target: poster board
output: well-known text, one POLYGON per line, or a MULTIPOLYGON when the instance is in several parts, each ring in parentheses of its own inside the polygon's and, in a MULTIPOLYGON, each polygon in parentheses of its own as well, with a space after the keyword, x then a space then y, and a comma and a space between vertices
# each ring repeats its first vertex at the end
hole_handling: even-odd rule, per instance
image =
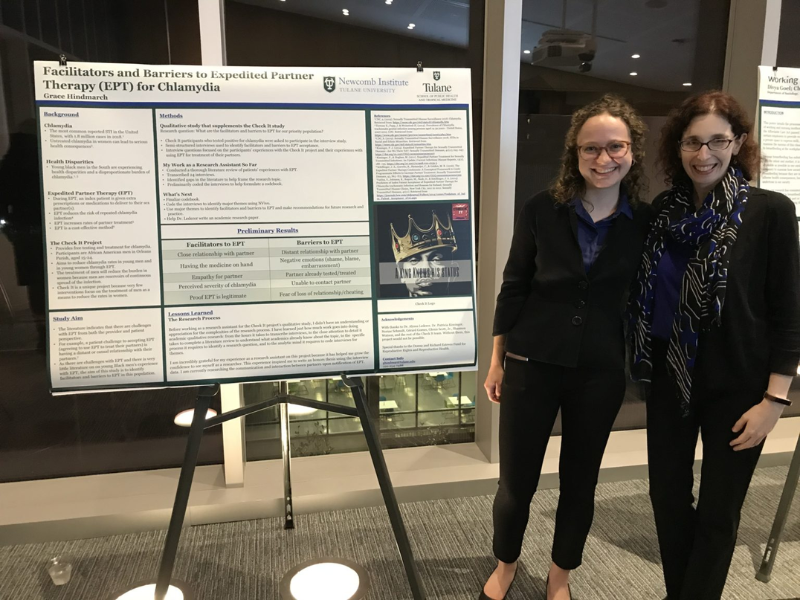
POLYGON ((163 66, 96 63, 35 62, 34 69, 40 148, 47 287, 48 363, 53 393, 243 382, 331 375, 471 370, 477 366, 470 70, 464 69, 371 69, 163 66))
POLYGON ((759 187, 783 193, 794 202, 797 216, 800 221, 800 69, 759 66, 758 138, 764 161, 759 179, 759 187))

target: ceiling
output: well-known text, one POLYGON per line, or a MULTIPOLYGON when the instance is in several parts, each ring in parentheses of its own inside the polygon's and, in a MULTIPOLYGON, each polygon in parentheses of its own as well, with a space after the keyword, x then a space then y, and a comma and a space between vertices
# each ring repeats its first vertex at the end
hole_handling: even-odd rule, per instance
MULTIPOLYGON (((699 28, 701 3, 727 7, 730 0, 524 0, 523 7, 521 61, 530 62, 524 50, 533 50, 545 30, 562 27, 591 33, 595 11, 595 33, 597 37, 597 52, 589 76, 667 91, 687 91, 683 84, 691 82, 695 61, 695 41, 699 28), (642 58, 632 59, 633 54, 639 54, 642 58)), ((250 4, 393 33, 457 47, 467 48, 469 27, 469 0, 393 0, 390 6, 383 0, 235 0, 250 4), (349 10, 349 16, 343 15, 343 9, 349 10), (415 26, 413 30, 408 27, 412 22, 415 26)), ((727 27, 727 22, 716 24, 706 22, 705 27, 727 27)), ((492 7, 492 0, 487 0, 487 7, 492 7)))
POLYGON ((468 43, 469 7, 469 0, 393 0, 390 6, 384 0, 237 0, 235 1, 334 21, 342 23, 400 34, 453 46, 466 48, 468 43), (413 23, 416 27, 412 30, 408 30, 408 25, 413 23), (343 9, 349 10, 349 16, 343 15, 343 9))

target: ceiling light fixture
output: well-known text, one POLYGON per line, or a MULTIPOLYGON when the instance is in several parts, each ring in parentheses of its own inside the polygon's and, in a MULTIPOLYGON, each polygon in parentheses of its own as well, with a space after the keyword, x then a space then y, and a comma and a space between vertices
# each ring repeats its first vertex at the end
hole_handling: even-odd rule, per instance
POLYGON ((526 49, 526 50, 523 51, 524 54, 530 54, 531 52, 531 51, 526 49))
MULTIPOLYGON (((191 426, 194 414, 194 409, 187 409, 177 414, 174 419, 174 424, 181 427, 189 427, 191 426)), ((206 420, 217 416, 217 411, 211 408, 209 408, 206 415, 206 420)))
POLYGON ((641 57, 640 54, 633 54, 631 58, 635 59, 639 59, 641 57))
POLYGON ((349 10, 347 9, 343 9, 343 15, 345 16, 349 16, 349 10))
POLYGON ((692 85, 692 83, 691 82, 690 82, 683 83, 683 86, 686 87, 691 87, 692 85))
POLYGON ((631 71, 630 76, 636 76, 639 74, 636 72, 632 72, 631 71))
POLYGON ((387 0, 384 2, 388 5, 392 5, 393 0, 387 0))
MULTIPOLYGON (((155 595, 155 584, 150 584, 135 588, 119 596, 117 600, 146 600, 148 597, 153 598, 155 595)), ((174 586, 170 586, 166 596, 166 600, 184 600, 185 596, 180 589, 174 586)))
MULTIPOLYGON (((114 595, 115 600, 152 600, 155 596, 156 584, 139 583, 130 589, 114 595)), ((177 581, 173 579, 170 584, 166 593, 165 600, 194 600, 195 596, 186 583, 177 581)))
POLYGON ((306 562, 292 569, 285 575, 280 584, 280 600, 315 600, 323 598, 333 600, 363 600, 369 590, 370 584, 368 575, 364 569, 352 561, 341 559, 320 559, 306 562))
POLYGON ((313 413, 318 410, 315 408, 309 407, 293 404, 289 404, 288 411, 290 416, 305 416, 313 413))
POLYGON ((411 30, 415 28, 415 24, 414 23, 410 23, 407 28, 411 30))

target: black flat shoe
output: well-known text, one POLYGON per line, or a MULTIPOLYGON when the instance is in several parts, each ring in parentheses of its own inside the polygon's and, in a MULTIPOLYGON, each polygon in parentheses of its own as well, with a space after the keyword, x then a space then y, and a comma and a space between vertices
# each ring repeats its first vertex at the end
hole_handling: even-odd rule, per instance
MULTIPOLYGON (((549 574, 546 580, 546 585, 545 596, 547 596, 547 592, 549 588, 549 574)), ((570 585, 568 583, 568 591, 569 599, 572 600, 571 589, 570 585)))
POLYGON ((504 598, 496 599, 491 598, 482 590, 477 600, 505 600, 513 586, 516 577, 517 571, 515 569, 514 575, 510 584, 506 591, 506 594, 502 597, 504 598))

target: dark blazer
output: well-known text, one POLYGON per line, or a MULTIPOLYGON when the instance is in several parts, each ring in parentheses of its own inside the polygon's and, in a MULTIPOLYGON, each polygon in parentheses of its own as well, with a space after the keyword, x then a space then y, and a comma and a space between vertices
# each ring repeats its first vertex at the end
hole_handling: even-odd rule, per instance
MULTIPOLYGON (((760 394, 766 390, 770 372, 795 376, 800 358, 800 248, 798 242, 798 223, 793 202, 783 194, 752 187, 729 263, 725 302, 721 316, 721 325, 700 334, 697 359, 693 375, 693 385, 702 385, 713 390, 748 390, 760 394)), ((661 210, 666 195, 661 195, 652 203, 656 213, 661 210)))
POLYGON ((503 282, 497 301, 493 331, 494 335, 506 334, 506 351, 538 361, 567 367, 584 366, 607 368, 623 368, 625 360, 623 321, 629 287, 639 265, 652 213, 650 205, 640 203, 633 208, 634 219, 619 215, 608 233, 605 246, 587 273, 584 268, 577 232, 577 218, 573 206, 557 203, 549 192, 541 192, 526 202, 517 220, 503 282))

